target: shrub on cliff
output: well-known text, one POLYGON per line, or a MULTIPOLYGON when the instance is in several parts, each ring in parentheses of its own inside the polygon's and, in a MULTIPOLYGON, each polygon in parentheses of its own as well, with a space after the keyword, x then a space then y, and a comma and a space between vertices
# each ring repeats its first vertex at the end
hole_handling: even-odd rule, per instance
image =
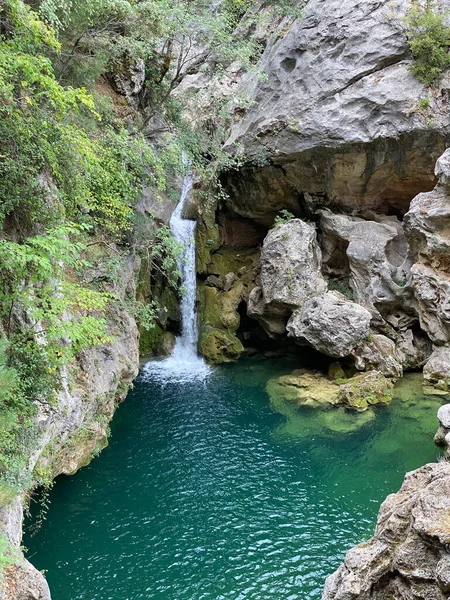
POLYGON ((133 135, 120 123, 101 123, 93 99, 84 89, 61 85, 57 80, 48 53, 60 51, 60 45, 51 26, 46 25, 22 0, 2 0, 0 4, 0 136, 2 140, 0 155, 0 332, 5 331, 9 339, 8 349, 0 340, 0 504, 4 491, 24 489, 30 485, 29 454, 36 443, 38 431, 34 418, 39 404, 49 407, 61 384, 60 369, 84 349, 111 341, 108 318, 109 303, 120 301, 112 285, 98 283, 88 275, 96 269, 87 261, 94 247, 108 247, 116 255, 126 254, 133 222, 133 209, 144 182, 156 189, 165 187, 165 159, 137 133, 133 135))
POLYGON ((436 2, 428 1, 423 7, 419 2, 414 2, 406 17, 406 33, 414 61, 411 67, 411 71, 418 80, 428 85, 432 84, 444 70, 450 67, 450 56, 449 52, 450 42, 449 13, 441 10, 436 2))

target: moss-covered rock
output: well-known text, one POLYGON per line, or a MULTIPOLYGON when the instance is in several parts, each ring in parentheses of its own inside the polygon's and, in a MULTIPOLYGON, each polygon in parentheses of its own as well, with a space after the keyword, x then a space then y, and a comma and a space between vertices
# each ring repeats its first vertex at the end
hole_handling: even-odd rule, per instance
POLYGON ((381 373, 377 371, 371 371, 359 374, 354 376, 345 384, 340 386, 339 398, 339 402, 351 408, 358 410, 365 410, 371 405, 389 403, 393 397, 394 384, 381 373))
POLYGON ((240 324, 240 316, 237 309, 245 293, 245 289, 240 280, 236 280, 229 291, 221 291, 214 287, 206 285, 199 285, 197 295, 199 303, 198 311, 199 317, 199 350, 206 360, 211 363, 228 362, 236 360, 244 349, 241 343, 235 334, 240 324))
POLYGON ((216 204, 207 203, 204 207, 201 215, 197 223, 196 234, 196 254, 197 272, 202 274, 207 273, 208 267, 211 260, 211 253, 218 249, 221 244, 220 230, 216 222, 216 204))
POLYGON ((214 253, 211 257, 211 261, 208 267, 208 273, 219 276, 223 276, 231 272, 235 273, 239 277, 245 282, 249 282, 254 280, 259 269, 259 252, 254 250, 244 250, 229 249, 214 253))
POLYGON ((341 365, 338 361, 334 361, 329 365, 328 372, 328 378, 339 383, 343 383, 347 378, 347 376, 341 365))
POLYGON ((240 341, 234 334, 222 329, 215 328, 207 325, 201 328, 199 338, 199 351, 209 363, 216 364, 227 362, 233 362, 237 360, 245 348, 240 341))
POLYGON ((172 352, 175 340, 174 334, 163 329, 159 324, 155 324, 151 330, 147 330, 141 327, 140 330, 139 351, 140 356, 168 356, 172 352))
POLYGON ((216 288, 208 286, 199 286, 198 291, 198 296, 200 304, 199 313, 201 316, 201 325, 208 325, 219 328, 225 328, 234 333, 238 329, 240 322, 240 317, 237 311, 240 302, 243 296, 243 286, 238 282, 232 289, 227 292, 219 292, 216 288))
POLYGON ((279 399, 296 402, 298 405, 315 406, 330 404, 334 405, 339 403, 339 385, 322 374, 318 372, 303 369, 294 371, 290 374, 269 380, 266 388, 272 401, 276 401, 279 399))
POLYGON ((151 330, 147 330, 142 327, 140 328, 139 351, 140 356, 150 356, 155 354, 156 350, 161 342, 164 331, 158 324, 156 324, 151 330))

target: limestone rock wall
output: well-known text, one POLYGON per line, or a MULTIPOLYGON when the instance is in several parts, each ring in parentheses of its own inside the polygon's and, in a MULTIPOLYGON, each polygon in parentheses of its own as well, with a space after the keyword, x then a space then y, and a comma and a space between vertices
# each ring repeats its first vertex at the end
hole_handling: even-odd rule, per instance
POLYGON ((436 93, 431 93, 413 77, 408 68, 411 60, 402 20, 411 4, 410 0, 379 2, 371 0, 310 0, 304 3, 301 17, 270 38, 259 65, 265 78, 250 77, 242 82, 240 93, 248 97, 248 107, 239 110, 226 145, 246 156, 246 168, 227 177, 232 207, 241 214, 263 220, 281 208, 295 209, 304 206, 314 210, 321 206, 376 209, 381 212, 405 213, 411 199, 419 192, 433 188, 433 165, 445 147, 449 125, 447 106, 448 79, 444 77, 436 93), (425 111, 419 107, 421 98, 429 98, 430 106, 425 111))
MULTIPOLYGON (((212 208, 199 208, 198 269, 203 281, 215 270, 210 268, 218 254, 237 255, 244 248, 261 254, 261 266, 246 274, 246 292, 242 297, 248 318, 258 323, 267 339, 286 339, 286 325, 295 310, 300 310, 304 299, 325 293, 327 287, 340 292, 370 312, 373 334, 385 336, 377 345, 368 344, 353 357, 358 369, 380 368, 390 374, 423 365, 431 354, 430 331, 433 343, 445 344, 445 285, 429 272, 429 265, 417 258, 417 243, 409 227, 405 234, 402 220, 414 196, 432 191, 437 179, 433 166, 450 140, 450 116, 447 106, 450 77, 446 73, 431 91, 410 74, 411 57, 404 29, 404 19, 412 0, 395 0, 381 3, 373 0, 309 0, 300 3, 303 14, 297 19, 285 17, 263 34, 265 49, 258 66, 264 77, 234 72, 233 85, 222 92, 235 98, 234 115, 225 149, 243 156, 243 165, 222 175, 222 185, 228 196, 212 208), (288 242, 296 227, 304 229, 304 241, 311 237, 314 257, 301 268, 295 255, 303 255, 300 241, 288 242), (275 218, 281 210, 289 210, 302 224, 273 228, 275 218), (439 311, 427 310, 432 286, 440 286, 439 311), (312 289, 299 291, 297 278, 303 268, 303 283, 312 289), (320 264, 318 279, 311 273, 320 264)), ((200 105, 209 84, 201 74, 191 74, 177 92, 190 113, 200 105)), ((239 324, 226 331, 223 325, 215 327, 222 337, 239 333, 239 324)), ((231 355, 237 357, 241 350, 233 343, 231 355)), ((208 355, 209 342, 201 347, 208 355)))
POLYGON ((374 538, 351 549, 347 554, 343 565, 327 579, 322 600, 411 600, 415 599, 432 600, 446 600, 450 591, 450 555, 449 551, 450 535, 449 523, 450 505, 450 464, 446 461, 429 465, 407 474, 399 493, 389 495, 380 508, 374 538))
MULTIPOLYGON (((38 444, 30 458, 29 468, 49 469, 53 477, 62 474, 72 474, 85 465, 107 444, 107 428, 117 406, 125 397, 131 383, 137 374, 139 362, 139 336, 136 323, 124 306, 119 304, 110 310, 108 319, 113 340, 110 344, 83 351, 77 361, 70 365, 63 374, 62 388, 54 405, 41 406, 38 421, 40 434, 38 444)), ((14 566, 5 571, 4 586, 0 586, 0 598, 7 600, 50 600, 50 591, 43 575, 22 557, 14 566)), ((23 515, 23 507, 28 501, 18 496, 10 505, 0 511, 0 529, 20 555, 23 515)), ((127 295, 135 296, 135 283, 139 262, 135 256, 130 255, 124 265, 121 281, 121 289, 117 291, 123 301, 127 295)))

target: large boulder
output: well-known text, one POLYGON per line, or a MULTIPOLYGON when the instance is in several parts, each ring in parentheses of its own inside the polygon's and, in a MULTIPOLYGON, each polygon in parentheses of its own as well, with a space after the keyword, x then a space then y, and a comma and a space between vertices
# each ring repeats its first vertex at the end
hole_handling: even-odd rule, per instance
POLYGON ((264 241, 261 256, 261 285, 265 304, 291 309, 301 306, 306 299, 322 293, 326 290, 327 285, 321 273, 321 250, 317 243, 315 227, 299 219, 293 219, 288 222, 276 226, 269 232, 264 241))
POLYGON ((438 429, 434 437, 434 440, 437 445, 447 446, 447 452, 448 450, 448 445, 447 441, 450 441, 447 437, 450 433, 450 404, 445 404, 439 408, 437 415, 439 423, 438 429))
POLYGON ((450 589, 448 573, 450 557, 449 549, 450 533, 448 522, 450 511, 450 464, 446 462, 429 465, 407 474, 402 487, 397 494, 391 494, 380 507, 374 538, 349 550, 341 567, 326 580, 322 600, 375 600, 393 598, 403 599, 446 600, 450 589))
POLYGON ((396 338, 395 347, 395 359, 405 370, 422 368, 429 358, 433 350, 431 341, 423 331, 414 331, 410 329, 399 332, 396 338))
MULTIPOLYGON (((431 340, 437 344, 446 344, 450 342, 450 279, 447 272, 431 265, 419 262, 412 266, 411 270, 415 295, 421 328, 426 332, 431 340)), ((440 259, 436 256, 436 262, 440 259)))
POLYGON ((396 347, 395 343, 384 335, 372 334, 370 338, 353 352, 355 359, 355 365, 358 370, 364 371, 375 370, 380 372, 385 376, 392 378, 397 378, 402 376, 403 371, 401 363, 398 362, 396 354, 396 347))
POLYGON ((315 227, 299 219, 293 219, 272 228, 265 238, 261 252, 261 270, 259 279, 260 284, 253 288, 249 296, 247 314, 258 322, 270 337, 278 337, 286 333, 286 324, 294 309, 300 307, 308 298, 323 294, 326 290, 327 284, 321 272, 321 251, 318 245, 315 227))
POLYGON ((447 390, 450 389, 450 347, 445 346, 435 348, 429 359, 425 365, 423 371, 424 379, 431 384, 443 390, 447 390))
POLYGON ((366 339, 369 333, 371 316, 368 310, 357 304, 350 301, 338 292, 328 292, 323 295, 306 300, 301 309, 294 312, 287 325, 288 335, 298 341, 309 344, 317 350, 332 357, 342 357, 347 356, 366 339))
POLYGON ((258 321, 270 338, 275 338, 281 336, 286 332, 286 325, 288 318, 285 309, 274 306, 270 306, 265 303, 262 288, 257 286, 250 292, 247 307, 247 315, 252 318, 258 321))

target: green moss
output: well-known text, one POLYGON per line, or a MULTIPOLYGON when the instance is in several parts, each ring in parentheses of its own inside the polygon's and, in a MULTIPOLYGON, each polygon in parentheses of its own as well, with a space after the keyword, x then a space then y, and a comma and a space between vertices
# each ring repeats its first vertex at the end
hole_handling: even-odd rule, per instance
POLYGON ((215 288, 207 286, 200 286, 198 291, 200 320, 202 324, 218 328, 225 328, 231 333, 236 332, 240 324, 240 317, 237 311, 242 295, 243 290, 242 286, 238 281, 237 285, 227 292, 220 292, 215 288))
POLYGON ((201 328, 199 339, 199 350, 209 363, 216 364, 227 362, 233 362, 237 360, 243 351, 244 347, 238 338, 230 332, 208 326, 201 328))
POLYGON ((328 372, 328 378, 339 383, 343 383, 347 380, 347 376, 340 363, 335 361, 329 365, 328 372))
POLYGON ((366 410, 370 405, 381 404, 387 404, 392 400, 394 387, 393 382, 385 377, 380 373, 376 371, 371 371, 356 375, 341 386, 339 396, 340 402, 351 408, 359 410, 366 410))
POLYGON ((198 224, 196 231, 196 255, 197 271, 202 274, 207 273, 209 264, 211 261, 211 253, 218 249, 221 244, 220 230, 216 222, 216 205, 208 203, 204 208, 202 218, 198 224))
POLYGON ((325 376, 317 372, 302 369, 293 371, 290 375, 285 375, 268 381, 266 388, 272 401, 278 403, 279 400, 290 401, 300 406, 314 406, 338 404, 339 387, 335 382, 331 381, 325 376))
POLYGON ((259 266, 259 252, 252 249, 239 251, 234 249, 228 249, 212 254, 206 273, 221 276, 232 272, 239 276, 243 282, 247 282, 254 281, 256 274, 256 270, 259 266))
POLYGON ((141 356, 148 356, 152 355, 156 353, 161 344, 163 339, 164 331, 157 323, 151 330, 147 330, 141 327, 140 330, 139 348, 139 352, 141 356))

